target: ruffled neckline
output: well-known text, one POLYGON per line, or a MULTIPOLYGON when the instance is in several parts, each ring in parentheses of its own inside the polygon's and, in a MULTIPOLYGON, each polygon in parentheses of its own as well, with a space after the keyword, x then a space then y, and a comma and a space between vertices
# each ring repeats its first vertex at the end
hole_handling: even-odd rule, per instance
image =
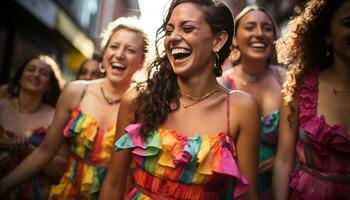
MULTIPOLYGON (((173 169, 175 172, 185 166, 196 163, 196 173, 207 176, 217 173, 233 177, 238 180, 235 192, 235 196, 237 196, 245 191, 249 185, 247 179, 240 173, 238 164, 235 159, 236 155, 236 149, 233 138, 222 132, 215 135, 204 135, 186 136, 182 135, 175 130, 168 128, 160 128, 156 129, 146 137, 141 136, 139 133, 139 129, 143 124, 131 124, 125 128, 126 133, 115 143, 115 150, 128 149, 132 149, 132 152, 134 159, 139 166, 143 166, 145 159, 155 156, 160 156, 157 160, 157 165, 173 169)), ((178 180, 177 172, 166 178, 174 180, 178 180)), ((201 183, 197 180, 192 180, 194 184, 201 183)), ((157 173, 150 170, 149 173, 157 173)), ((150 169, 155 169, 153 165, 150 169)), ((149 165, 145 167, 148 169, 149 165)))
POLYGON ((91 114, 86 112, 83 112, 80 107, 81 106, 77 106, 74 110, 73 112, 76 112, 78 117, 80 115, 87 117, 91 124, 93 124, 96 128, 105 132, 108 132, 116 128, 116 126, 114 125, 110 127, 106 128, 101 128, 101 127, 97 122, 96 118, 91 114))
MULTIPOLYGON (((337 150, 350 152, 350 138, 345 128, 340 125, 335 124, 333 125, 327 123, 324 115, 318 115, 317 111, 318 101, 318 85, 319 71, 315 71, 306 75, 301 86, 301 91, 300 95, 299 108, 300 112, 299 113, 300 124, 303 129, 309 133, 309 139, 310 139, 320 145, 326 145, 337 150), (336 144, 338 145, 331 145, 336 144)), ((316 145, 319 147, 321 151, 321 146, 316 145)))
POLYGON ((114 137, 114 134, 116 127, 115 125, 109 128, 104 129, 100 127, 97 123, 96 119, 92 115, 88 113, 82 112, 79 106, 77 106, 73 111, 71 115, 71 118, 65 128, 63 132, 65 137, 71 137, 75 135, 77 133, 83 138, 87 139, 92 144, 98 132, 101 132, 108 135, 107 137, 114 137))

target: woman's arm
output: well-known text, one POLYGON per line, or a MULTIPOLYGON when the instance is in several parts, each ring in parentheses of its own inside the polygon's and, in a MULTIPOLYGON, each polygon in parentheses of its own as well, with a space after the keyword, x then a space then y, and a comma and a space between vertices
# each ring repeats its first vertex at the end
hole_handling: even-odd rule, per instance
POLYGON ((56 183, 58 183, 62 177, 63 173, 65 172, 68 161, 69 155, 69 147, 67 143, 65 141, 64 144, 62 144, 57 153, 54 157, 42 170, 43 172, 51 178, 51 180, 55 182, 56 183))
POLYGON ((295 104, 294 105, 294 110, 293 114, 290 107, 284 104, 282 99, 280 117, 278 145, 273 172, 273 185, 272 183, 273 191, 273 196, 275 200, 284 200, 288 199, 289 189, 289 175, 293 168, 296 144, 297 120, 297 116, 298 116, 295 104), (290 119, 292 123, 289 122, 290 119), (288 121, 289 115, 290 117, 288 121))
MULTIPOLYGON (((108 200, 112 199, 117 200, 122 200, 126 187, 128 173, 131 161, 131 150, 123 150, 119 151, 113 151, 111 159, 109 169, 103 183, 102 189, 99 198, 101 200, 108 200)), ((130 124, 134 117, 134 111, 136 107, 133 99, 136 94, 136 91, 129 91, 123 95, 120 106, 118 114, 116 134, 116 139, 118 139, 125 133, 124 129, 130 124)))
POLYGON ((3 192, 6 192, 13 187, 37 173, 54 158, 59 149, 65 141, 63 134, 63 130, 70 117, 70 114, 73 107, 78 103, 77 98, 81 98, 79 96, 80 92, 78 87, 71 84, 65 88, 58 100, 56 108, 55 116, 51 125, 42 143, 31 154, 27 156, 25 160, 16 168, 9 174, 3 178, 0 182, 3 192))
POLYGON ((236 114, 239 115, 239 133, 236 144, 237 152, 237 158, 240 170, 244 176, 248 179, 250 186, 247 192, 238 198, 241 199, 257 199, 257 187, 258 165, 258 157, 259 151, 260 133, 259 135, 260 127, 260 116, 258 104, 256 100, 251 96, 245 95, 239 98, 239 105, 236 106, 236 114))

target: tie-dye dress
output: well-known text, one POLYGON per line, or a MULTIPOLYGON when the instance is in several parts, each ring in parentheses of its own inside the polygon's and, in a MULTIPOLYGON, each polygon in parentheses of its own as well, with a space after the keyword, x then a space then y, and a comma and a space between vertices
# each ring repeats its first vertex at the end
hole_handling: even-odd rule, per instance
POLYGON ((81 112, 79 105, 72 113, 71 118, 64 130, 64 136, 69 139, 70 151, 70 156, 68 165, 64 174, 59 184, 52 187, 50 193, 50 199, 58 199, 71 200, 76 199, 83 200, 87 199, 92 200, 97 199, 105 176, 107 171, 107 164, 110 159, 111 152, 113 148, 113 144, 115 132, 115 126, 108 129, 101 129, 98 125, 94 117, 87 113, 81 112))
POLYGON ((139 133, 140 124, 131 124, 125 129, 126 133, 114 144, 117 151, 123 149, 131 149, 133 158, 136 164, 136 168, 133 174, 135 183, 135 187, 129 194, 126 199, 140 200, 155 199, 161 200, 172 199, 208 199, 212 200, 219 199, 234 199, 248 189, 249 185, 246 178, 240 173, 238 165, 235 159, 236 153, 235 145, 231 137, 224 133, 220 133, 213 136, 201 135, 197 135, 193 137, 185 137, 173 130, 164 128, 160 128, 155 131, 144 139, 139 133))

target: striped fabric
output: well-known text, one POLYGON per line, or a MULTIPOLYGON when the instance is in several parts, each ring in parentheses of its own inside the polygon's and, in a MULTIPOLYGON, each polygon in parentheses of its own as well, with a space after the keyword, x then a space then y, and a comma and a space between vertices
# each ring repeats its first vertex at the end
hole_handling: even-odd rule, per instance
POLYGON ((133 158, 136 163, 136 168, 133 176, 137 187, 128 195, 127 199, 233 199, 247 190, 248 186, 247 179, 240 174, 239 168, 235 159, 235 146, 233 140, 224 133, 220 133, 214 136, 200 135, 199 134, 193 137, 185 137, 170 129, 161 128, 155 131, 145 139, 139 135, 140 124, 131 124, 126 129, 127 134, 123 135, 115 144, 115 150, 128 149, 132 149, 133 158))
POLYGON ((100 129, 94 118, 90 114, 82 112, 78 106, 72 113, 70 121, 66 126, 63 135, 69 139, 71 153, 66 171, 58 185, 52 186, 50 194, 50 199, 98 199, 99 192, 101 188, 103 180, 106 174, 107 168, 107 164, 110 159, 115 132, 115 126, 108 129, 100 129))

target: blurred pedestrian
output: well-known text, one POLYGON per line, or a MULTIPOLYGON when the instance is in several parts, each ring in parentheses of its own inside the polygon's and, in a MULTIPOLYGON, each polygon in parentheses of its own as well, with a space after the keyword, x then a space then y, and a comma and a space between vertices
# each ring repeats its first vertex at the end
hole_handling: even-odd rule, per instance
MULTIPOLYGON (((0 147, 1 151, 0 156, 0 177, 4 176, 10 172, 24 159, 39 146, 46 135, 47 130, 53 119, 57 100, 63 86, 63 81, 57 64, 52 58, 46 55, 39 54, 28 59, 17 71, 14 77, 9 83, 7 89, 8 98, 0 98, 0 147)), ((1 197, 5 199, 31 199, 36 200, 47 199, 51 184, 58 182, 64 172, 67 161, 66 157, 68 152, 62 148, 48 164, 36 172, 34 176, 18 185, 5 196, 1 197)))
POLYGON ((102 70, 103 72, 102 65, 102 57, 99 55, 95 53, 91 59, 85 59, 81 64, 76 75, 76 80, 93 80, 103 78, 105 75, 106 74, 100 71, 102 70))
POLYGON ((279 110, 281 97, 281 90, 284 77, 285 71, 282 67, 272 64, 275 57, 275 52, 273 43, 276 39, 276 26, 270 15, 263 9, 257 6, 254 5, 245 7, 236 17, 233 42, 233 46, 230 57, 233 67, 224 72, 224 75, 221 80, 224 86, 233 90, 239 89, 252 94, 258 102, 260 107, 261 123, 259 158, 259 166, 258 189, 260 199, 271 199, 272 170, 273 166, 274 158, 277 149, 279 114, 279 110))

